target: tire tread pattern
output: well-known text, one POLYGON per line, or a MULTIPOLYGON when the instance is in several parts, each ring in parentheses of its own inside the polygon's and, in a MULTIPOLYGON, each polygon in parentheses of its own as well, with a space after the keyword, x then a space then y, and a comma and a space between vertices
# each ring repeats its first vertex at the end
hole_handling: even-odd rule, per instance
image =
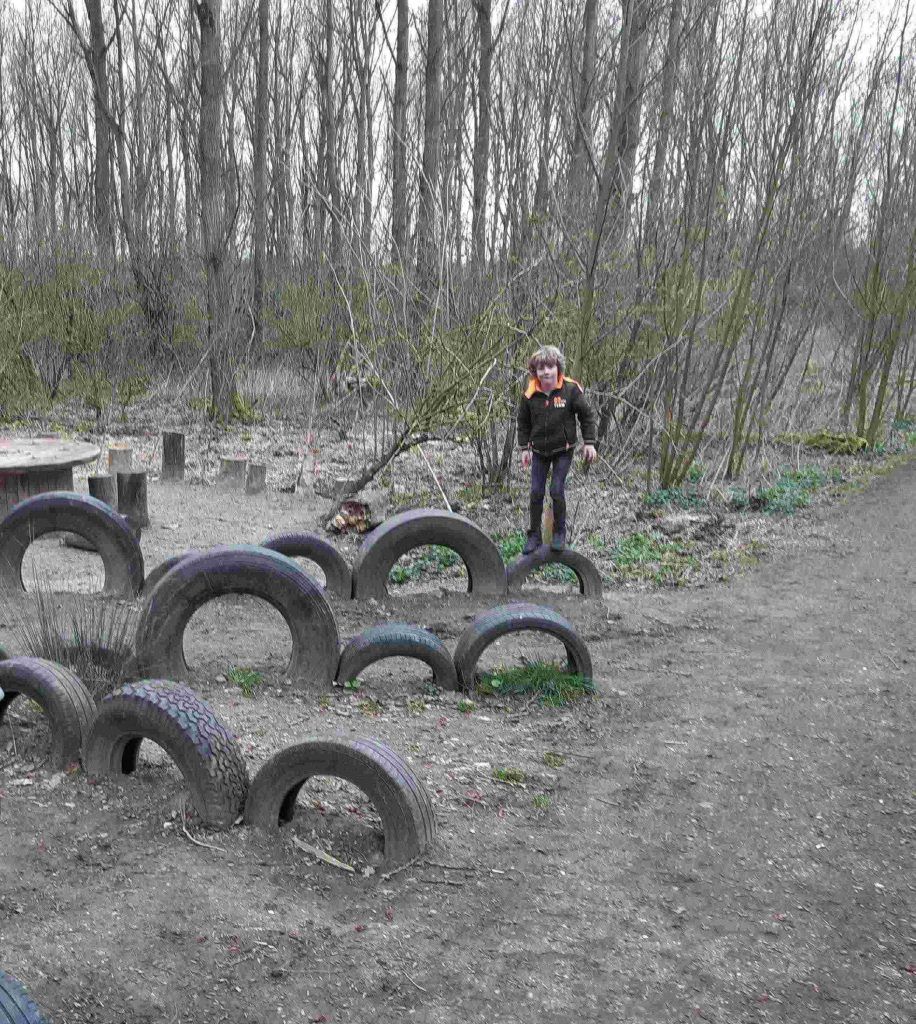
POLYGON ((353 740, 308 740, 280 751, 265 763, 252 782, 245 811, 245 824, 276 831, 286 800, 314 775, 330 775, 346 780, 363 791, 373 804, 382 821, 386 864, 393 866, 405 863, 421 855, 436 838, 435 816, 427 790, 407 763, 391 748, 375 739, 362 738, 353 740))
POLYGON ((64 769, 80 759, 82 745, 91 728, 96 715, 96 705, 87 688, 71 670, 55 662, 35 657, 19 656, 0 660, 0 723, 11 702, 21 695, 35 701, 47 716, 51 734, 51 765, 58 769, 64 769))
POLYGON ((229 828, 243 811, 249 784, 248 771, 237 740, 208 704, 189 688, 169 680, 146 679, 127 685, 104 699, 85 747, 84 760, 87 773, 96 777, 120 775, 133 770, 138 739, 149 739, 161 746, 173 759, 189 786, 195 807, 204 823, 215 828, 229 828))
POLYGON ((38 1007, 29 996, 24 986, 16 978, 0 969, 0 1024, 48 1024, 38 1007))

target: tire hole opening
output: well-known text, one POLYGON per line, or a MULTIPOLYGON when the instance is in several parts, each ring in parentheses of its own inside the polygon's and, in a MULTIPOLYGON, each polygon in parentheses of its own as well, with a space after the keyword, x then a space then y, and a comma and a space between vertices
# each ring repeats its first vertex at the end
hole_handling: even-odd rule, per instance
POLYGON ((468 591, 468 572, 462 557, 452 548, 441 545, 423 545, 405 552, 390 569, 387 581, 388 593, 407 593, 442 590, 463 593, 468 591))
POLYGON ((188 623, 184 633, 184 657, 192 676, 213 678, 221 674, 242 680, 238 685, 245 687, 244 681, 253 679, 252 673, 263 676, 266 682, 279 681, 285 677, 292 655, 292 640, 289 628, 281 613, 268 602, 258 597, 232 594, 214 598, 197 609, 188 623))
POLYGON ((376 866, 382 863, 384 856, 384 838, 381 819, 368 796, 356 786, 336 776, 317 775, 310 778, 300 789, 297 795, 292 819, 287 826, 289 833, 302 843, 328 854, 359 871, 368 866, 376 866))
POLYGON ((45 534, 33 541, 25 551, 21 568, 21 577, 26 593, 45 592, 99 593, 104 589, 105 579, 104 563, 97 552, 73 546, 68 542, 72 538, 81 542, 74 534, 57 532, 50 534, 45 534))
MULTIPOLYGON (((345 689, 359 693, 366 692, 383 699, 393 699, 408 693, 418 693, 434 681, 433 672, 429 665, 418 658, 396 656, 385 658, 372 663, 361 670, 355 680, 340 680, 345 689)), ((364 708, 359 704, 360 713, 372 718, 375 713, 371 708, 364 708)))

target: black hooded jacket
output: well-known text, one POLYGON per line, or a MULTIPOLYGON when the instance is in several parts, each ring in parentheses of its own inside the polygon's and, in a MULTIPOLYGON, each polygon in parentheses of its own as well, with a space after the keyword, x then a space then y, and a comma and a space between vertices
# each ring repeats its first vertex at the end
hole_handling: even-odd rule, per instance
POLYGON ((575 447, 577 437, 576 418, 578 418, 584 444, 596 445, 597 428, 596 417, 584 395, 583 387, 574 379, 561 376, 556 387, 548 394, 542 391, 537 380, 531 380, 519 402, 517 413, 517 430, 518 444, 521 449, 531 448, 535 452, 544 456, 553 455, 575 447))

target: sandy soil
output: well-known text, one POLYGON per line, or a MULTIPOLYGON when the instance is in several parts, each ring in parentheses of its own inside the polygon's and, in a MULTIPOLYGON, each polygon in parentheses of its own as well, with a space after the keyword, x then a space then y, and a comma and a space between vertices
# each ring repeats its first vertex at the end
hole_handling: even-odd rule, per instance
MULTIPOLYGON (((528 593, 566 614, 590 644, 599 691, 597 699, 560 709, 480 697, 473 712, 461 713, 456 694, 426 695, 426 667, 400 658, 370 670, 359 691, 301 692, 283 682, 290 641, 278 613, 250 599, 214 601, 194 617, 185 646, 195 685, 239 736, 252 775, 275 750, 309 736, 378 736, 406 757, 432 793, 440 836, 427 859, 391 877, 350 875, 316 862, 291 840, 294 833, 362 866, 378 856, 370 809, 359 793, 328 783, 310 790, 295 828, 275 838, 242 827, 211 834, 186 817, 182 778, 154 748, 126 786, 90 785, 80 772, 54 774, 42 764, 42 731, 25 710, 0 730, 0 967, 22 978, 52 1021, 69 1024, 254 1024, 268 1021, 595 1022, 910 1021, 916 984, 913 753, 916 562, 912 518, 916 489, 914 460, 843 505, 808 513, 804 549, 787 547, 767 564, 725 584, 657 591, 611 588, 600 602, 567 593, 528 593), (250 699, 220 677, 239 664, 258 667, 265 679, 250 699), (499 767, 522 771, 524 783, 510 786, 493 778, 499 767)), ((227 498, 210 487, 150 485, 151 527, 142 540, 147 566, 182 548, 259 539, 267 530, 303 526, 303 506, 293 494, 227 498)), ((342 637, 387 619, 425 624, 451 646, 472 615, 489 605, 452 582, 376 603, 332 602, 342 637)), ((95 557, 44 543, 32 557, 83 580, 95 557)), ((515 639, 487 655, 491 664, 516 660, 533 649, 515 639)), ((534 654, 559 653, 542 640, 534 654)))

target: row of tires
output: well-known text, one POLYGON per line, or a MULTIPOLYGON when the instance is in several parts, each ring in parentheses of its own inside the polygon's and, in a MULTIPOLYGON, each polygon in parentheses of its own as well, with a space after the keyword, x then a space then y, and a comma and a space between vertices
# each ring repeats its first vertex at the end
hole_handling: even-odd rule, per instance
MULTIPOLYGON (((435 544, 451 548, 461 557, 468 571, 468 591, 486 596, 503 596, 519 587, 536 568, 549 563, 564 564, 576 575, 582 595, 599 598, 602 592, 601 574, 589 559, 577 551, 552 552, 547 545, 506 565, 496 544, 472 521, 454 513, 433 509, 405 511, 388 519, 365 537, 351 568, 333 545, 313 533, 285 533, 268 536, 261 545, 281 555, 307 557, 324 571, 327 590, 345 599, 383 598, 387 593, 388 573, 402 555, 418 547, 435 544)), ((27 548, 35 539, 49 532, 64 531, 82 536, 100 555, 104 568, 104 591, 128 597, 151 592, 163 577, 182 561, 199 556, 202 552, 190 551, 166 560, 146 577, 139 542, 123 516, 95 497, 69 492, 52 492, 33 496, 16 505, 0 523, 0 587, 22 589, 22 564, 27 548)))
POLYGON ((375 739, 308 740, 286 748, 268 759, 251 782, 238 740, 205 701, 185 685, 162 679, 146 679, 127 685, 104 698, 97 707, 77 675, 62 666, 44 659, 17 657, 0 662, 0 722, 11 701, 22 695, 38 703, 47 717, 51 736, 51 763, 61 769, 80 761, 90 778, 121 778, 135 771, 142 740, 151 740, 165 750, 183 775, 195 809, 206 826, 219 829, 230 828, 241 816, 248 825, 273 831, 292 819, 299 790, 314 775, 340 777, 363 791, 372 802, 382 822, 385 864, 396 866, 422 854, 435 839, 435 820, 428 792, 407 763, 394 751, 375 739))
POLYGON ((356 678, 363 669, 387 657, 417 658, 432 669, 436 684, 444 689, 472 689, 480 655, 498 638, 511 633, 531 631, 551 634, 564 644, 570 672, 592 679, 592 663, 587 644, 567 619, 549 607, 520 602, 500 605, 477 615, 461 634, 452 655, 433 632, 405 623, 389 623, 365 629, 341 646, 335 616, 323 593, 296 562, 259 548, 242 546, 211 550, 170 570, 146 599, 138 622, 132 675, 187 680, 189 672, 184 656, 184 632, 200 605, 227 593, 247 593, 264 599, 279 611, 291 632, 292 648, 286 676, 299 684, 322 687, 356 678))

